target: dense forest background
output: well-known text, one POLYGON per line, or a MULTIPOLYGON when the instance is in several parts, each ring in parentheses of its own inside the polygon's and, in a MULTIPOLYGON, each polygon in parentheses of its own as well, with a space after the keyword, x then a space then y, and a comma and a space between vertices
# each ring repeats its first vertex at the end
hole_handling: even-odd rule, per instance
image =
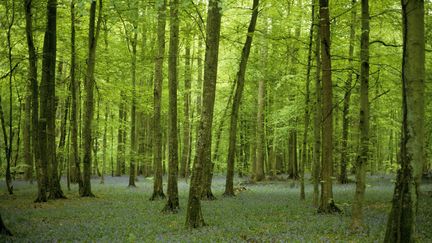
MULTIPOLYGON (((153 179, 152 200, 168 198, 164 211, 179 211, 178 177, 190 180, 186 225, 196 228, 205 225, 200 200, 216 199, 212 191, 212 177, 226 174, 224 196, 233 196, 243 188, 236 185, 238 176, 250 182, 292 180, 299 185, 299 198, 305 200, 305 185, 314 185, 307 197, 323 213, 340 212, 340 207, 333 201, 332 184, 357 183, 351 228, 361 228, 366 176, 402 174, 411 169, 409 178, 398 176, 396 182, 409 185, 421 175, 426 177, 431 174, 432 132, 431 66, 432 38, 432 5, 430 1, 372 1, 369 7, 368 1, 245 0, 201 1, 155 0, 100 1, 72 0, 24 1, 2 0, 0 6, 0 112, 2 128, 0 162, 0 176, 4 176, 8 193, 14 194, 14 183, 23 180, 38 182, 33 191, 37 203, 65 197, 65 191, 75 190, 74 184, 78 184, 78 194, 83 197, 94 197, 91 183, 103 183, 106 177, 129 176, 128 186, 134 187, 140 176, 153 179), (411 38, 414 43, 421 43, 417 50, 409 45, 411 38), (413 8, 416 13, 417 18, 409 14, 413 8)), ((414 224, 412 220, 387 225, 386 241, 392 242, 404 224, 414 224)), ((409 189, 409 206, 415 208, 416 200, 409 189)))

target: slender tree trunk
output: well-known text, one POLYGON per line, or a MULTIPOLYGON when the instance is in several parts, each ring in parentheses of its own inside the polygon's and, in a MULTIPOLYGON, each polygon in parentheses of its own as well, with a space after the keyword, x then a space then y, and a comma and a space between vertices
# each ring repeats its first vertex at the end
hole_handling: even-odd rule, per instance
POLYGON ((425 37, 424 4, 424 0, 402 0, 403 50, 402 75, 402 93, 403 97, 402 106, 403 117, 402 122, 402 132, 400 156, 400 168, 397 174, 396 184, 392 201, 392 207, 389 216, 384 242, 415 242, 415 233, 416 217, 418 205, 418 190, 424 157, 424 101, 425 79, 425 37))
POLYGON ((160 0, 158 7, 158 15, 157 36, 158 48, 155 61, 155 70, 154 93, 153 137, 154 141, 153 142, 154 178, 154 184, 153 193, 150 200, 164 199, 165 195, 163 191, 163 178, 162 155, 162 138, 161 115, 162 90, 163 74, 163 64, 165 48, 165 39, 166 13, 166 0, 160 0))
POLYGON ((352 8, 351 13, 350 36, 349 47, 349 65, 350 71, 346 82, 345 83, 345 91, 343 105, 342 137, 341 146, 341 163, 339 181, 342 185, 348 183, 347 171, 348 157, 348 147, 349 125, 349 112, 351 92, 352 81, 354 72, 353 58, 354 54, 354 43, 356 39, 355 32, 356 23, 357 19, 356 15, 357 11, 356 4, 357 0, 352 0, 351 5, 352 8))
POLYGON ((300 199, 305 201, 305 185, 304 181, 305 173, 305 166, 307 158, 307 142, 308 134, 310 119, 310 83, 312 56, 313 37, 314 33, 315 9, 314 0, 311 0, 311 7, 312 5, 311 14, 311 24, 309 32, 309 42, 308 51, 307 64, 306 83, 305 102, 304 125, 304 129, 302 147, 302 155, 300 173, 300 180, 301 184, 300 193, 300 199))
POLYGON ((117 176, 121 176, 122 174, 122 164, 124 164, 125 156, 125 144, 124 131, 125 127, 124 121, 125 111, 124 94, 125 93, 121 92, 120 96, 122 100, 119 105, 119 114, 118 131, 117 152, 117 158, 116 171, 115 175, 117 176))
POLYGON ((265 141, 264 134, 264 120, 265 98, 265 81, 262 79, 259 80, 258 95, 258 103, 257 122, 256 127, 257 125, 256 138, 256 164, 255 181, 261 181, 265 179, 264 168, 264 145, 265 141))
POLYGON ((330 46, 330 28, 329 7, 328 0, 320 0, 320 24, 321 46, 322 75, 323 91, 323 114, 322 137, 323 146, 322 157, 321 182, 321 197, 319 209, 319 212, 326 213, 330 213, 338 210, 333 201, 332 185, 333 167, 333 123, 332 100, 333 96, 332 91, 331 63, 330 46))
POLYGON ((227 172, 225 189, 224 196, 234 196, 233 180, 234 176, 234 167, 236 149, 237 127, 238 114, 243 92, 245 80, 245 75, 247 67, 247 63, 249 56, 256 24, 259 10, 258 11, 259 0, 254 0, 252 8, 252 14, 245 43, 243 47, 239 69, 237 74, 235 94, 234 99, 232 103, 232 107, 230 121, 229 146, 228 150, 227 167, 227 172))
POLYGON ((94 81, 95 83, 94 75, 96 52, 97 39, 98 39, 100 28, 102 12, 102 0, 99 0, 99 11, 96 29, 95 27, 96 11, 96 0, 92 0, 90 10, 89 30, 88 39, 88 50, 87 67, 85 81, 85 91, 86 95, 84 105, 84 125, 83 129, 84 151, 83 166, 84 164, 83 189, 81 196, 84 197, 95 197, 91 190, 91 181, 92 147, 92 128, 94 108, 94 81))
POLYGON ((168 143, 169 149, 169 154, 168 158, 169 162, 168 175, 168 187, 167 191, 168 195, 168 200, 163 210, 163 211, 168 212, 177 213, 179 209, 178 187, 177 183, 178 175, 178 139, 177 116, 177 94, 178 80, 177 69, 178 61, 177 56, 179 52, 179 28, 180 22, 178 14, 179 8, 179 0, 170 0, 170 31, 169 54, 168 60, 169 98, 169 118, 168 135, 169 139, 168 143))
MULTIPOLYGON (((319 31, 320 29, 319 16, 315 21, 316 25, 315 44, 316 44, 315 49, 316 68, 315 79, 315 104, 314 111, 315 109, 314 118, 314 134, 313 157, 312 175, 313 185, 313 205, 318 208, 319 204, 319 184, 320 180, 321 158, 321 145, 322 117, 322 95, 321 76, 320 74, 321 70, 320 47, 321 49, 320 35, 319 31)), ((314 3, 317 13, 319 9, 319 0, 315 0, 314 3)))
POLYGON ((191 134, 191 121, 190 123, 191 117, 190 113, 191 99, 191 81, 192 77, 191 66, 191 45, 190 34, 188 31, 187 35, 185 51, 185 74, 184 83, 185 87, 184 94, 184 112, 183 135, 183 140, 182 157, 180 165, 180 177, 185 178, 186 176, 186 167, 189 163, 190 159, 190 151, 191 146, 190 142, 191 134))
POLYGON ((79 194, 81 194, 83 187, 83 183, 81 173, 80 165, 80 161, 78 141, 78 107, 79 109, 78 98, 79 98, 77 93, 79 88, 78 83, 76 79, 76 58, 75 35, 75 0, 71 0, 71 56, 71 65, 70 69, 71 87, 71 95, 72 99, 71 106, 71 134, 72 156, 72 164, 74 169, 72 171, 72 182, 77 182, 79 187, 79 194))
POLYGON ((361 81, 360 94, 360 119, 359 123, 360 135, 360 148, 356 163, 356 188, 353 205, 351 228, 356 229, 361 229, 363 226, 363 205, 365 193, 366 168, 368 160, 369 134, 369 100, 368 96, 369 80, 369 21, 370 18, 369 13, 369 5, 368 0, 361 0, 362 17, 361 40, 361 51, 360 56, 361 62, 360 83, 361 81))
POLYGON ((136 123, 136 68, 137 50, 138 26, 134 23, 134 32, 133 37, 131 42, 132 50, 132 60, 131 64, 132 68, 132 94, 131 117, 131 145, 130 154, 131 152, 130 160, 129 187, 136 187, 135 182, 136 176, 135 178, 136 169, 137 147, 137 141, 136 136, 137 132, 136 123))
POLYGON ((206 50, 204 74, 203 97, 202 109, 199 126, 193 169, 189 194, 186 219, 186 226, 189 228, 198 228, 206 225, 205 224, 201 209, 201 203, 200 199, 202 191, 201 184, 203 180, 203 170, 211 161, 211 156, 212 128, 214 107, 216 86, 219 43, 221 20, 221 12, 218 0, 210 0, 209 3, 206 28, 206 50))

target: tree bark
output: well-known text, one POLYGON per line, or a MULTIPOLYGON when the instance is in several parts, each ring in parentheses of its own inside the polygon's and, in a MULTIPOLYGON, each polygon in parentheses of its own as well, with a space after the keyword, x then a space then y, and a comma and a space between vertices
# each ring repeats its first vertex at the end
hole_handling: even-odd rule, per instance
POLYGON ((331 63, 330 46, 330 30, 329 7, 328 0, 320 0, 320 25, 321 47, 321 59, 322 63, 321 68, 322 72, 323 94, 323 98, 322 102, 323 106, 323 114, 322 137, 323 146, 322 157, 321 182, 321 196, 320 205, 318 211, 324 213, 330 213, 336 211, 338 211, 333 201, 332 184, 333 160, 333 126, 332 97, 333 99, 332 90, 331 63))
POLYGON ((200 198, 202 191, 201 184, 203 180, 203 169, 211 160, 211 138, 215 97, 217 75, 217 71, 221 17, 221 10, 218 0, 210 0, 209 2, 206 29, 206 49, 204 73, 203 98, 201 117, 200 120, 195 155, 188 202, 186 220, 186 226, 189 228, 198 228, 206 225, 205 224, 201 209, 201 203, 200 198))
MULTIPOLYGON (((315 100, 314 111, 315 109, 314 118, 314 134, 313 157, 312 179, 313 181, 313 205, 318 208, 319 204, 319 184, 320 180, 321 158, 321 148, 322 115, 322 97, 321 74, 320 76, 321 68, 321 64, 320 51, 321 47, 320 36, 320 30, 319 13, 315 22, 316 26, 315 43, 316 75, 315 78, 315 100)), ((314 3, 316 11, 319 11, 319 0, 315 0, 314 3)))
POLYGON ((262 78, 259 80, 258 95, 258 109, 257 116, 256 147, 256 164, 255 181, 261 181, 265 179, 264 168, 264 147, 265 143, 264 132, 264 125, 265 127, 264 121, 265 99, 265 82, 262 78))
POLYGON ((161 115, 162 90, 163 74, 163 66, 165 47, 166 6, 166 0, 160 0, 158 3, 158 13, 157 36, 158 47, 155 62, 155 70, 154 93, 154 104, 153 127, 153 131, 154 147, 153 145, 154 182, 153 193, 150 199, 151 200, 165 199, 165 195, 163 191, 163 178, 162 155, 162 138, 161 115))
POLYGON ((305 100, 304 123, 304 129, 302 145, 302 153, 300 173, 300 180, 301 184, 300 193, 300 199, 305 201, 305 185, 304 181, 305 173, 305 166, 307 158, 307 142, 308 134, 310 119, 310 80, 312 57, 312 51, 313 41, 314 29, 315 13, 315 9, 314 0, 311 0, 311 7, 312 5, 311 14, 311 24, 309 32, 309 40, 308 53, 307 62, 306 85, 305 100))
POLYGON ((241 101, 244 88, 246 70, 254 33, 259 11, 258 7, 259 3, 259 0, 254 0, 253 2, 251 19, 249 24, 248 31, 245 43, 243 47, 242 54, 240 60, 239 69, 237 74, 235 94, 234 99, 232 103, 232 107, 230 119, 230 125, 229 142, 227 164, 227 172, 225 189, 224 196, 234 196, 233 178, 234 178, 234 167, 236 149, 237 129, 237 124, 239 109, 241 101))
POLYGON ((169 94, 169 124, 168 128, 169 146, 169 151, 168 186, 167 190, 168 196, 168 200, 163 210, 163 211, 168 212, 177 213, 180 207, 179 204, 177 178, 178 180, 178 139, 177 116, 177 92, 178 82, 177 57, 179 50, 179 28, 180 22, 178 14, 179 10, 179 0, 170 0, 170 35, 168 64, 169 94))
POLYGON ((130 154, 131 152, 130 160, 129 187, 136 187, 135 182, 136 165, 137 151, 137 141, 136 137, 137 133, 136 124, 136 68, 137 52, 138 30, 137 32, 138 27, 136 23, 134 23, 134 27, 133 36, 131 41, 132 51, 132 58, 131 62, 132 70, 132 94, 131 117, 131 145, 130 154))
POLYGON ((401 0, 402 9, 403 41, 402 84, 402 110, 403 114, 402 125, 402 133, 400 153, 400 168, 397 174, 396 183, 392 203, 392 207, 389 216, 384 242, 415 242, 415 232, 416 218, 418 203, 418 196, 419 178, 421 174, 424 157, 424 101, 425 79, 425 41, 424 0, 401 0))
POLYGON ((365 193, 366 168, 368 160, 369 134, 369 95, 368 91, 369 85, 369 29, 370 31, 369 22, 370 17, 369 14, 369 5, 368 0, 361 0, 362 23, 361 32, 361 51, 360 56, 361 62, 360 83, 361 81, 360 94, 360 119, 359 123, 360 135, 360 143, 359 154, 356 163, 356 188, 353 205, 351 228, 354 229, 359 229, 363 228, 363 205, 365 193))
POLYGON ((92 136, 92 127, 94 112, 94 81, 95 83, 94 74, 97 42, 100 30, 102 11, 102 0, 99 0, 99 10, 97 24, 95 29, 96 9, 96 0, 92 0, 90 10, 89 30, 88 37, 88 50, 87 67, 84 87, 86 95, 84 103, 84 125, 83 129, 84 151, 83 166, 84 164, 83 189, 81 195, 83 197, 95 197, 91 190, 92 146, 93 139, 92 136))
POLYGON ((354 43, 356 38, 355 33, 356 22, 357 20, 356 16, 357 11, 356 4, 357 0, 352 0, 351 5, 352 8, 351 13, 350 36, 349 47, 349 65, 350 71, 346 82, 345 83, 345 91, 343 105, 342 137, 341 146, 341 163, 339 181, 342 184, 347 184, 348 182, 347 172, 348 156, 348 146, 349 124, 349 114, 350 100, 352 87, 352 82, 354 71, 353 59, 354 53, 354 43))
POLYGON ((190 141, 191 137, 191 123, 190 121, 191 117, 190 113, 191 99, 191 81, 192 77, 191 66, 191 45, 190 34, 188 31, 187 36, 185 51, 185 68, 184 89, 185 87, 184 94, 184 112, 183 135, 183 140, 182 157, 180 165, 180 177, 185 178, 187 174, 186 167, 190 162, 190 157, 191 145, 190 141))

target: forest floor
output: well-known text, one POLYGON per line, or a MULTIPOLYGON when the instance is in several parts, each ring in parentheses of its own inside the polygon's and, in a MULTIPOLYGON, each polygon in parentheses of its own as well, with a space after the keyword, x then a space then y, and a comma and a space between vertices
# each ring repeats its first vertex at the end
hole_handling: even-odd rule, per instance
MULTIPOLYGON (((335 203, 343 210, 342 214, 323 215, 317 213, 315 208, 311 206, 312 187, 309 183, 306 187, 306 202, 299 201, 299 184, 291 181, 271 181, 260 183, 243 185, 247 189, 232 199, 221 196, 224 189, 224 177, 218 175, 214 180, 213 191, 218 200, 202 202, 204 219, 209 226, 196 230, 185 229, 186 206, 189 184, 183 179, 179 180, 180 210, 178 214, 164 214, 160 212, 166 201, 148 201, 152 191, 152 180, 140 177, 136 188, 127 188, 128 177, 106 177, 105 184, 99 184, 99 179, 93 179, 92 186, 96 198, 79 198, 76 185, 72 185, 72 190, 68 192, 64 182, 63 187, 68 199, 39 204, 32 203, 36 195, 36 184, 31 185, 26 182, 14 181, 15 195, 0 194, 0 210, 6 224, 16 236, 7 238, 0 236, 0 241, 29 242, 85 241, 90 242, 208 242, 246 241, 257 242, 382 242, 394 186, 393 178, 389 176, 372 176, 368 178, 365 207, 366 230, 361 233, 350 233, 349 228, 351 213, 351 205, 355 184, 342 185, 334 184, 335 203)), ((427 192, 420 196, 417 222, 418 242, 432 242, 432 183, 422 185, 422 191, 427 192)), ((5 191, 4 180, 0 184, 1 191, 5 191)), ((236 186, 244 179, 236 178, 236 186)))

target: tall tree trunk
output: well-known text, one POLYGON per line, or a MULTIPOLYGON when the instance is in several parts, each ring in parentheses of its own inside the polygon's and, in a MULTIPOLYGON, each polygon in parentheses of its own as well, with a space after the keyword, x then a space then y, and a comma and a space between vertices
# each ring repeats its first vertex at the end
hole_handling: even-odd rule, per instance
POLYGON ((402 136, 401 140, 400 161, 401 166, 397 174, 396 184, 392 201, 392 207, 389 216, 384 242, 415 242, 415 228, 418 203, 418 190, 424 157, 424 101, 425 79, 425 41, 424 0, 402 0, 403 38, 402 86, 403 104, 402 136))
POLYGON ((135 23, 134 26, 133 36, 131 41, 132 51, 132 59, 131 63, 132 73, 132 94, 131 117, 131 145, 130 154, 131 152, 130 160, 129 187, 135 187, 135 180, 137 151, 137 142, 136 135, 137 137, 136 118, 136 69, 137 51, 138 31, 138 27, 135 23))
POLYGON ((335 204, 334 206, 332 188, 333 154, 333 126, 332 97, 333 99, 332 90, 331 63, 330 46, 330 30, 329 7, 328 0, 320 0, 320 25, 321 47, 322 74, 323 98, 322 102, 323 108, 322 142, 323 142, 321 178, 321 199, 319 208, 319 212, 326 213, 330 213, 337 210, 335 204))
POLYGON ((99 10, 97 24, 95 29, 96 9, 96 0, 92 0, 90 10, 88 41, 88 50, 87 67, 85 81, 85 93, 86 93, 84 105, 84 125, 83 129, 84 151, 83 166, 84 164, 83 177, 83 189, 81 195, 83 197, 95 197, 91 190, 91 183, 92 145, 93 140, 92 137, 92 128, 94 108, 94 81, 95 83, 94 75, 96 52, 96 47, 100 29, 102 12, 102 0, 99 0, 99 10))
POLYGON ((123 94, 123 90, 120 95, 122 101, 120 102, 119 107, 118 137, 117 146, 117 158, 116 171, 115 175, 117 176, 121 176, 122 174, 122 164, 124 164, 125 158, 125 144, 124 129, 125 131, 124 117, 126 116, 125 111, 124 92, 123 94))
MULTIPOLYGON (((321 65, 320 50, 321 46, 320 37, 320 31, 319 13, 318 18, 314 20, 316 25, 315 44, 316 44, 315 49, 316 68, 315 79, 315 87, 314 126, 314 133, 313 156, 312 176, 313 184, 313 205, 317 208, 319 205, 319 184, 320 180, 321 158, 321 140, 322 136, 321 132, 322 122, 322 97, 321 74, 320 76, 321 69, 321 65)), ((319 12, 319 0, 314 0, 315 11, 319 12)))
POLYGON ((359 123, 360 135, 360 145, 359 152, 356 163, 356 189, 353 204, 352 218, 351 227, 354 229, 361 229, 363 226, 363 206, 365 191, 366 167, 368 160, 369 134, 369 100, 368 96, 369 80, 369 20, 369 5, 368 0, 361 0, 362 23, 361 32, 361 50, 360 57, 361 63, 360 82, 360 119, 359 123))
POLYGON ((245 75, 247 66, 247 62, 249 57, 251 47, 259 10, 258 11, 259 0, 254 0, 252 8, 252 14, 248 29, 246 40, 243 48, 236 80, 236 88, 233 102, 232 103, 232 107, 230 121, 230 126, 229 143, 227 163, 227 172, 225 189, 224 196, 234 196, 233 180, 234 176, 234 167, 236 149, 237 127, 238 114, 243 92, 245 80, 245 75))
POLYGON ((191 34, 189 30, 186 37, 185 58, 185 62, 184 95, 184 111, 183 134, 183 141, 182 156, 180 166, 180 174, 179 172, 180 177, 185 178, 186 176, 186 166, 189 164, 190 158, 191 142, 190 144, 191 132, 191 121, 190 123, 191 117, 190 111, 191 101, 191 81, 192 77, 191 66, 191 34))
POLYGON ((177 89, 178 85, 177 64, 177 57, 179 50, 179 28, 180 22, 178 14, 179 4, 179 0, 170 0, 170 31, 169 54, 168 60, 169 98, 169 118, 168 135, 169 139, 168 143, 169 149, 169 154, 168 158, 169 162, 168 175, 168 186, 167 190, 168 196, 168 200, 163 210, 163 211, 168 212, 177 213, 179 209, 178 187, 177 183, 178 175, 178 139, 177 116, 177 89))
POLYGON ((257 122, 256 127, 257 125, 256 136, 256 164, 255 181, 261 181, 265 179, 264 168, 264 140, 265 142, 264 135, 264 121, 265 99, 265 82, 262 78, 259 80, 258 95, 258 103, 257 122))
POLYGON ((202 109, 199 126, 193 169, 189 194, 186 219, 186 226, 189 228, 198 228, 204 226, 205 224, 201 209, 201 203, 200 199, 202 191, 201 184, 203 180, 203 170, 211 161, 211 156, 212 128, 216 87, 218 58, 221 21, 221 11, 218 0, 209 0, 206 30, 206 52, 205 59, 202 109))
POLYGON ((352 7, 351 14, 350 34, 349 49, 349 68, 350 68, 348 77, 345 83, 345 91, 343 105, 342 137, 341 146, 341 163, 339 181, 342 185, 348 183, 347 171, 348 157, 348 146, 349 124, 349 114, 350 100, 352 87, 352 80, 354 72, 353 58, 354 54, 354 43, 356 39, 355 32, 356 23, 357 19, 356 15, 357 11, 356 4, 357 0, 352 0, 351 7, 352 7))
POLYGON ((26 0, 24 4, 26 16, 26 36, 28 48, 29 60, 29 70, 28 77, 30 81, 32 96, 31 94, 32 115, 31 117, 32 129, 31 133, 32 137, 32 144, 33 158, 35 162, 36 166, 36 174, 38 185, 38 195, 36 201, 46 201, 46 186, 45 179, 47 174, 44 169, 43 171, 42 162, 40 158, 39 143, 39 131, 38 133, 39 113, 38 82, 37 79, 37 58, 36 51, 33 38, 32 25, 32 0, 26 0))
POLYGON ((162 90, 163 74, 163 64, 165 48, 165 39, 166 13, 166 0, 160 0, 158 6, 158 15, 157 36, 158 48, 155 61, 155 70, 154 93, 153 137, 154 141, 153 142, 154 177, 154 184, 153 193, 150 200, 164 199, 165 195, 163 191, 163 178, 162 155, 162 138, 161 115, 162 90))
POLYGON ((314 0, 311 0, 311 24, 309 32, 309 40, 308 53, 307 62, 306 85, 305 100, 304 123, 304 129, 302 145, 302 153, 300 173, 300 180, 301 184, 300 193, 300 199, 305 201, 305 186, 304 182, 305 172, 305 166, 307 158, 307 142, 308 134, 310 119, 310 79, 312 58, 312 54, 313 38, 314 33, 315 9, 314 0))

